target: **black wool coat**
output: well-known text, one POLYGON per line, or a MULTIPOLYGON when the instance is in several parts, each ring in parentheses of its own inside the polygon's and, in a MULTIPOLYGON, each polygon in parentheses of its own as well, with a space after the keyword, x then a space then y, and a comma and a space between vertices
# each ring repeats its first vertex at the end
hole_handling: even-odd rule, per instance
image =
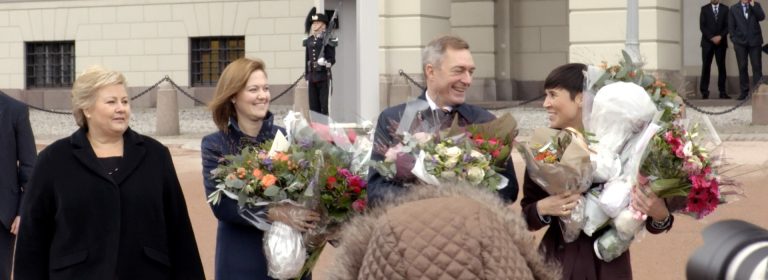
POLYGON ((87 138, 85 129, 80 129, 69 137, 58 140, 43 150, 40 154, 22 204, 20 233, 18 239, 15 264, 15 279, 205 279, 202 266, 181 187, 168 149, 157 141, 128 129, 124 134, 124 155, 117 172, 110 177, 97 158, 87 138))

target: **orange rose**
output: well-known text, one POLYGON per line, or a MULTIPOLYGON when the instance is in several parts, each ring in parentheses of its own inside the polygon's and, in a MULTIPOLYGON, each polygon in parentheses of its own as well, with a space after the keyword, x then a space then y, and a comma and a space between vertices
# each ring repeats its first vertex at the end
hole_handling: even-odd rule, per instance
POLYGON ((277 180, 277 179, 274 175, 270 174, 265 174, 261 179, 261 183, 263 188, 265 189, 275 184, 277 180))
POLYGON ((237 177, 241 179, 243 179, 245 176, 246 172, 245 168, 241 167, 239 167, 239 169, 238 167, 236 171, 237 173, 237 177))
POLYGON ((263 175, 263 172, 259 169, 254 169, 252 173, 253 176, 257 179, 261 179, 263 175))

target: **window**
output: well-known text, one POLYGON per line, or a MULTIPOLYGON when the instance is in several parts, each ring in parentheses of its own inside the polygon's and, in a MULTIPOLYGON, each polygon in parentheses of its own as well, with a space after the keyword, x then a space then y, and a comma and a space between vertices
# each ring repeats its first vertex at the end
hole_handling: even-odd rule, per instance
POLYGON ((74 79, 75 68, 74 41, 51 41, 47 42, 26 42, 26 60, 25 75, 27 88, 66 88, 72 86, 74 79))
POLYGON ((190 53, 191 55, 191 82, 192 86, 215 86, 224 68, 231 62, 237 59, 245 56, 245 39, 241 36, 236 36, 232 37, 206 37, 192 38, 190 43, 191 49, 190 53))

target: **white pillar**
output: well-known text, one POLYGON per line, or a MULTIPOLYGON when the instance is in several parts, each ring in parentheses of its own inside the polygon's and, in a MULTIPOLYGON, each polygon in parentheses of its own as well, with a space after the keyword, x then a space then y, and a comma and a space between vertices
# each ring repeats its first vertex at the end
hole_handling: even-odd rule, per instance
POLYGON ((357 58, 358 66, 357 78, 359 82, 357 91, 360 95, 358 107, 361 117, 366 120, 375 121, 381 109, 379 105, 380 96, 379 87, 379 29, 378 24, 379 18, 378 5, 377 1, 358 1, 356 6, 357 10, 357 15, 356 19, 358 28, 357 44, 358 48, 357 58))
POLYGON ((639 21, 638 0, 627 0, 627 24, 626 39, 625 48, 628 53, 632 59, 635 64, 640 63, 639 46, 639 21))

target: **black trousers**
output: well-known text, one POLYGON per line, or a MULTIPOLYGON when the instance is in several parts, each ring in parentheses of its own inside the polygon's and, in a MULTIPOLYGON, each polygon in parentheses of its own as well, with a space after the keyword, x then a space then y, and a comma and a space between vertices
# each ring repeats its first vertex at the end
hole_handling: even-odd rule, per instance
POLYGON ((10 279, 11 273, 11 269, 13 253, 14 248, 15 236, 10 233, 9 229, 5 227, 1 222, 0 225, 0 280, 6 280, 10 279))
POLYGON ((703 97, 707 97, 709 94, 709 85, 712 61, 714 56, 718 70, 718 81, 717 85, 720 94, 723 95, 727 94, 726 89, 726 81, 727 75, 726 71, 725 58, 727 49, 723 43, 719 45, 707 45, 702 47, 702 59, 703 63, 700 84, 700 91, 703 97))
POLYGON ((748 96, 751 86, 756 86, 762 78, 761 50, 761 46, 749 46, 733 43, 738 67, 739 75, 740 90, 742 96, 748 96), (749 75, 748 73, 747 58, 752 66, 752 84, 749 83, 749 75))
POLYGON ((329 95, 328 80, 324 80, 311 82, 313 81, 308 82, 309 108, 313 111, 320 113, 327 116, 329 114, 328 109, 329 95))

